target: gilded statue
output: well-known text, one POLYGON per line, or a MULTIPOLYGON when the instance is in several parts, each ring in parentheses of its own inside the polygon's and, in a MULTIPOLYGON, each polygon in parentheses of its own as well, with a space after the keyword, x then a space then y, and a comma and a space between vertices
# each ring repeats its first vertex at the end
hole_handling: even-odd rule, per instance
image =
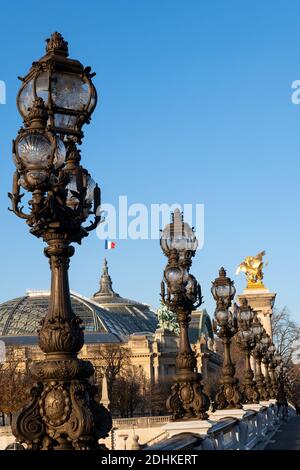
POLYGON ((263 277, 263 272, 262 270, 264 265, 263 258, 265 255, 265 251, 261 251, 255 256, 247 256, 244 260, 238 267, 236 271, 237 276, 241 272, 245 273, 247 281, 247 287, 250 288, 265 287, 262 281, 263 277))

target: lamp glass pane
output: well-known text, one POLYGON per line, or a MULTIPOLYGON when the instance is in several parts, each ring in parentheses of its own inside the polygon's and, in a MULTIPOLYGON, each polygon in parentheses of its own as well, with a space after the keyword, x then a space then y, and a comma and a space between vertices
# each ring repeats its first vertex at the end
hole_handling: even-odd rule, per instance
POLYGON ((182 282, 182 272, 180 269, 173 267, 175 268, 169 268, 166 273, 166 278, 168 283, 174 285, 172 284, 177 284, 182 282))
POLYGON ((229 317, 228 311, 226 310, 218 310, 215 315, 218 322, 227 321, 229 317))
POLYGON ((36 84, 36 92, 37 96, 42 98, 46 106, 48 105, 49 89, 49 72, 47 71, 48 72, 43 72, 37 77, 36 84))
POLYGON ((88 112, 91 113, 94 108, 96 104, 96 92, 93 86, 92 96, 91 97, 90 103, 88 107, 88 112))
POLYGON ((88 179, 87 188, 86 197, 86 201, 89 205, 90 204, 93 202, 94 198, 94 190, 96 186, 96 184, 93 179, 89 176, 88 179))
POLYGON ((56 128, 59 128, 68 130, 72 130, 76 128, 77 117, 75 116, 67 115, 65 114, 55 113, 54 118, 54 124, 56 128))
POLYGON ((54 105, 63 108, 70 110, 78 111, 82 111, 89 102, 90 96, 90 89, 87 83, 84 82, 81 78, 74 74, 62 73, 57 72, 52 75, 51 80, 51 92, 52 98, 54 105))
POLYGON ((56 169, 62 166, 65 160, 66 154, 66 149, 64 144, 62 140, 57 138, 57 145, 55 155, 53 162, 53 164, 55 168, 56 169))
POLYGON ((18 98, 18 105, 21 113, 24 117, 28 115, 28 110, 31 106, 34 98, 33 85, 33 79, 32 79, 25 85, 18 98))
POLYGON ((217 295, 222 298, 230 297, 229 296, 231 291, 230 286, 231 285, 227 285, 223 284, 224 285, 218 285, 216 288, 217 295))
POLYGON ((66 185, 67 193, 67 205, 72 208, 77 208, 79 203, 79 200, 72 194, 72 190, 73 191, 77 192, 77 188, 76 177, 75 175, 71 175, 70 178, 70 180, 67 186, 66 185))

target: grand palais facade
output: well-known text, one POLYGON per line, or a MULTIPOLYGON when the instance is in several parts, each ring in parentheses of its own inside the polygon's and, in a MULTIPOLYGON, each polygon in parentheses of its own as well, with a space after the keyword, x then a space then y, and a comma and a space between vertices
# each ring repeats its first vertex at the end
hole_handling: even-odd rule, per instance
MULTIPOLYGON (((178 349, 178 337, 166 329, 159 327, 156 314, 149 306, 138 301, 126 299, 115 292, 112 286, 112 281, 108 271, 107 261, 104 259, 99 289, 90 299, 71 291, 71 300, 74 311, 83 321, 85 329, 85 344, 80 353, 80 357, 90 360, 96 367, 100 366, 99 349, 111 344, 117 343, 122 344, 128 348, 132 365, 142 368, 146 378, 154 384, 163 378, 173 376, 175 372, 175 360, 178 349)), ((27 291, 25 295, 0 304, 0 339, 4 341, 6 346, 17 346, 22 355, 24 362, 28 360, 40 359, 43 355, 38 346, 37 332, 40 322, 47 312, 49 300, 49 291, 27 291)), ((192 346, 197 356, 197 368, 205 377, 220 367, 221 361, 214 348, 214 339, 210 317, 205 310, 193 311, 189 334, 192 346)))

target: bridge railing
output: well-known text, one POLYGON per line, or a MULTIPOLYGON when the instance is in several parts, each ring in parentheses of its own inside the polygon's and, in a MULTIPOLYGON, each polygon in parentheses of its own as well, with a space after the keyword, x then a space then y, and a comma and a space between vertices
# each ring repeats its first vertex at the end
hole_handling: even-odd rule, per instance
MULTIPOLYGON (((276 404, 272 403, 267 406, 262 406, 258 411, 252 410, 246 410, 241 419, 229 416, 230 410, 227 410, 227 416, 212 424, 205 434, 198 434, 197 446, 193 449, 204 450, 251 450, 257 448, 263 449, 281 424, 285 420, 289 419, 296 414, 293 407, 289 405, 288 416, 285 415, 285 411, 277 408, 276 404)), ((143 445, 142 449, 160 450, 171 449, 174 444, 178 450, 186 448, 186 439, 189 434, 191 438, 196 439, 197 435, 194 430, 193 433, 181 433, 173 435, 167 439, 164 439, 152 446, 143 445), (185 440, 181 438, 184 436, 185 440)))

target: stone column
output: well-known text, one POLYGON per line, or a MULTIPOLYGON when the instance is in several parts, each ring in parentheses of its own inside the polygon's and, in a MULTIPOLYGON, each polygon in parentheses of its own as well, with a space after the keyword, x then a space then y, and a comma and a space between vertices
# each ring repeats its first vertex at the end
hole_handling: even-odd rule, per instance
POLYGON ((102 387, 101 402, 108 410, 110 406, 110 402, 108 392, 108 387, 106 375, 104 373, 102 380, 102 387))
POLYGON ((267 288, 263 287, 244 288, 243 294, 237 296, 239 304, 243 298, 247 299, 248 303, 257 314, 258 318, 261 322, 266 331, 270 336, 273 341, 272 332, 272 327, 271 320, 276 294, 271 292, 267 288))
POLYGON ((253 371, 254 375, 254 379, 256 379, 256 362, 251 354, 250 361, 251 368, 253 371))

